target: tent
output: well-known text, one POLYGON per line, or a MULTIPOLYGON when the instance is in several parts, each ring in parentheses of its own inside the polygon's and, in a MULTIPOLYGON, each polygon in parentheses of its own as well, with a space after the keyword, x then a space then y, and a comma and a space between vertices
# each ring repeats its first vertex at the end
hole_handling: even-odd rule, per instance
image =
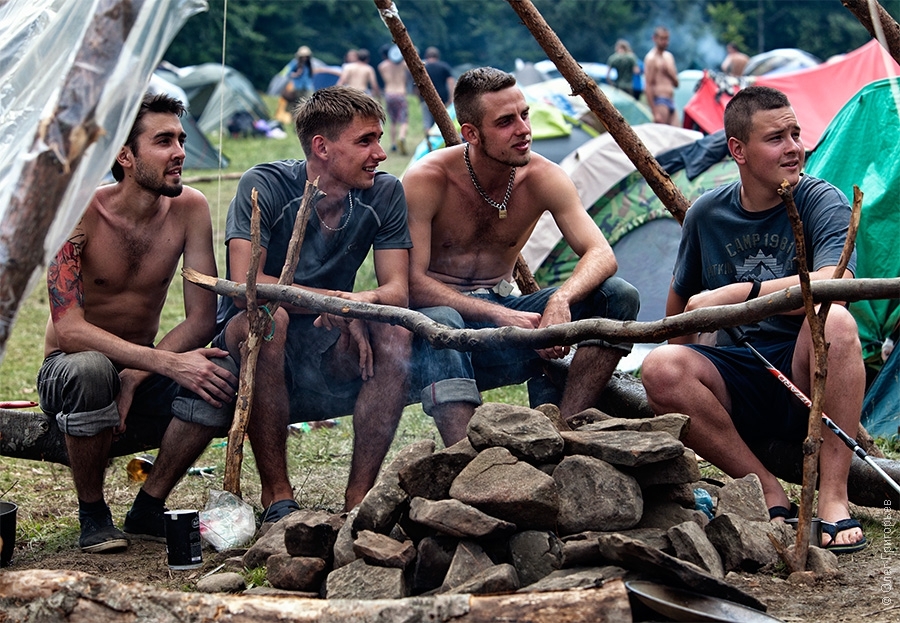
MULTIPOLYGON (((613 249, 619 266, 618 275, 636 286, 642 295, 638 321, 657 320, 665 316, 665 304, 680 237, 680 227, 624 153, 607 133, 584 144, 560 163, 574 182, 582 203, 603 232, 613 249)), ((643 124, 633 128, 638 136, 669 174, 672 180, 691 202, 708 189, 737 179, 737 166, 727 155, 723 132, 705 138, 698 132, 661 124, 643 124)), ((544 214, 521 253, 542 286, 558 284, 570 276, 578 258, 567 244, 549 214, 544 214)), ((620 363, 620 369, 636 369, 651 345, 635 345, 634 353, 620 363)))
POLYGON ((807 52, 794 48, 782 48, 772 50, 755 55, 749 59, 742 75, 753 76, 769 75, 777 73, 784 73, 812 68, 820 64, 822 60, 807 52))
MULTIPOLYGON (((563 111, 566 115, 589 124, 599 132, 604 132, 605 129, 588 107, 582 98, 571 94, 572 88, 565 78, 554 78, 552 79, 522 87, 523 93, 529 103, 542 102, 551 105, 563 111)), ((633 126, 653 121, 652 113, 647 106, 622 90, 607 84, 599 84, 600 89, 613 106, 619 111, 628 123, 633 126)))
MULTIPOLYGON (((187 114, 181 120, 186 135, 184 169, 217 169, 221 166, 223 168, 228 166, 228 160, 224 155, 220 156, 218 151, 199 128, 193 115, 187 114)), ((189 110, 190 103, 185 92, 154 72, 150 79, 148 91, 154 93, 165 93, 182 101, 189 110)))
POLYGON ((801 126, 804 145, 808 150, 815 148, 823 131, 842 106, 863 86, 873 81, 900 73, 900 67, 875 39, 833 62, 821 64, 809 69, 793 72, 728 80, 710 71, 701 81, 696 92, 684 109, 684 128, 697 128, 708 134, 723 128, 724 108, 737 89, 752 84, 774 87, 786 93, 794 108, 801 126))
MULTIPOLYGON (((532 127, 532 150, 537 153, 555 162, 559 162, 574 149, 597 135, 596 131, 588 125, 565 114, 554 106, 543 103, 533 103, 529 115, 532 127)), ((417 146, 410 161, 410 165, 432 151, 444 147, 445 143, 436 125, 427 137, 417 146)), ((455 108, 452 104, 448 109, 451 118, 456 124, 455 108)))
POLYGON ((184 91, 190 103, 191 113, 197 121, 198 127, 204 132, 214 132, 227 125, 232 116, 241 112, 248 112, 256 120, 267 120, 269 116, 268 108, 249 80, 242 74, 233 68, 213 63, 206 63, 200 65, 156 71, 164 78, 184 91))
MULTIPOLYGON (((857 256, 857 278, 894 278, 900 276, 900 256, 895 249, 900 232, 900 162, 893 155, 900 140, 900 86, 896 79, 883 79, 865 86, 840 110, 826 130, 819 144, 809 157, 806 168, 809 174, 828 180, 852 198, 854 184, 864 193, 859 229, 856 242, 857 256)), ((852 302, 849 307, 858 324, 864 355, 869 365, 880 366, 882 345, 888 337, 896 334, 900 320, 900 292, 896 299, 852 302)), ((900 415, 896 410, 878 409, 873 405, 868 411, 870 420, 863 423, 873 435, 897 433, 897 426, 900 415)), ((900 386, 896 382, 884 389, 896 397, 900 392, 900 386)))

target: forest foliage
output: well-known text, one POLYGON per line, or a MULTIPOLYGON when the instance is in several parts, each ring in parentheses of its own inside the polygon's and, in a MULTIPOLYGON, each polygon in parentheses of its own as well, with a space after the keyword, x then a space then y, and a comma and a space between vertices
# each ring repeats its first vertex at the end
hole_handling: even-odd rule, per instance
MULTIPOLYGON (((665 25, 671 32, 670 47, 679 69, 717 68, 725 54, 724 44, 733 40, 750 55, 778 48, 800 48, 824 60, 860 47, 870 35, 838 0, 533 0, 534 4, 577 61, 605 62, 619 37, 627 39, 641 58, 652 47, 651 33, 656 26, 665 25)), ((348 49, 367 48, 377 64, 380 49, 392 39, 373 0, 208 0, 209 10, 189 19, 166 53, 165 59, 178 66, 222 61, 223 25, 226 29, 224 63, 245 74, 262 91, 300 45, 310 45, 315 56, 329 64, 339 65, 348 49)), ((534 62, 547 57, 506 0, 394 0, 394 5, 418 50, 435 45, 450 65, 489 65, 512 71, 517 59, 534 62)), ((881 0, 881 4, 895 19, 900 15, 900 0, 881 0)))

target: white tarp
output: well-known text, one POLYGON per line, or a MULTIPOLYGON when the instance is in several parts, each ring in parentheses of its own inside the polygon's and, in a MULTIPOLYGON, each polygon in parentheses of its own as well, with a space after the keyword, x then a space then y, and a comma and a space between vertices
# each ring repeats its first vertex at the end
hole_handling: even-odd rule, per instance
POLYGON ((0 361, 5 350, 6 338, 21 300, 27 295, 53 255, 82 214, 96 186, 102 181, 120 145, 124 142, 149 79, 172 39, 190 16, 207 9, 206 0, 151 0, 124 2, 120 0, 9 0, 0 3, 0 278, 10 265, 22 269, 12 243, 23 235, 37 236, 33 243, 43 246, 43 264, 25 267, 33 271, 27 288, 20 292, 2 291, 0 303, 0 361), (63 141, 54 141, 61 135, 57 125, 76 125, 87 118, 103 130, 98 140, 88 147, 74 169, 49 229, 30 232, 20 213, 10 224, 12 202, 39 191, 21 184, 23 169, 50 150, 64 166, 70 161, 63 141), (75 63, 94 19, 113 15, 112 9, 133 11, 134 23, 110 70, 75 63), (96 84, 103 84, 97 97, 96 84), (94 80, 90 89, 83 83, 94 80))

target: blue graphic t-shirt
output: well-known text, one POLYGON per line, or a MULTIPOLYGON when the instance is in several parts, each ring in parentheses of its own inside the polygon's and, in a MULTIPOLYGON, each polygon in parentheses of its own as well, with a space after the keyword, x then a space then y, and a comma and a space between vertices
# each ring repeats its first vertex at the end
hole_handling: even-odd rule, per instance
MULTIPOLYGON (((784 203, 763 212, 749 212, 743 209, 740 200, 740 181, 707 192, 695 201, 686 214, 674 275, 673 288, 678 295, 687 298, 702 291, 714 289, 737 282, 762 281, 797 275, 796 243, 784 203)), ((838 263, 847 234, 851 210, 846 195, 824 180, 804 175, 793 191, 793 198, 803 224, 808 270, 813 271, 838 263)), ((755 334, 766 339, 793 339, 804 319, 803 315, 771 317, 757 324, 743 327, 749 335, 755 334)), ((855 272, 855 253, 848 266, 849 272, 855 272)))

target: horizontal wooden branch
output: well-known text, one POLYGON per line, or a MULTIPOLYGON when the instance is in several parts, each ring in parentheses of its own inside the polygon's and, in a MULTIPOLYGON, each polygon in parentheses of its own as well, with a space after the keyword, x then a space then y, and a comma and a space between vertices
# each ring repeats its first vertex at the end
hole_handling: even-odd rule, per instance
MULTIPOLYGON (((745 303, 701 309, 654 321, 645 322, 596 319, 581 320, 542 329, 524 329, 516 327, 506 327, 487 329, 450 329, 431 320, 419 312, 402 308, 355 302, 340 298, 322 295, 295 287, 260 284, 257 289, 259 298, 276 300, 315 311, 400 325, 425 339, 436 349, 451 348, 462 351, 475 351, 502 348, 543 348, 555 345, 571 345, 587 339, 601 338, 614 343, 659 343, 674 337, 691 333, 710 332, 723 328, 758 321, 774 315, 787 313, 801 308, 803 304, 800 287, 796 286, 745 303)), ((900 288, 900 278, 815 281, 812 286, 815 301, 850 301, 897 298, 900 288)), ((183 272, 185 279, 224 296, 244 298, 244 284, 207 276, 187 267, 183 272)))
POLYGON ((11 621, 32 620, 35 612, 52 613, 52 620, 59 622, 93 620, 114 623, 140 621, 228 621, 232 623, 264 623, 290 620, 299 623, 330 623, 432 621, 436 623, 485 623, 498 620, 575 622, 588 621, 599 623, 631 620, 631 612, 624 583, 620 580, 612 580, 597 588, 574 591, 558 591, 496 595, 455 594, 396 599, 361 600, 349 599, 331 600, 286 596, 279 597, 211 594, 159 590, 144 583, 122 583, 77 571, 63 570, 23 570, 0 573, 0 609, 11 621))

